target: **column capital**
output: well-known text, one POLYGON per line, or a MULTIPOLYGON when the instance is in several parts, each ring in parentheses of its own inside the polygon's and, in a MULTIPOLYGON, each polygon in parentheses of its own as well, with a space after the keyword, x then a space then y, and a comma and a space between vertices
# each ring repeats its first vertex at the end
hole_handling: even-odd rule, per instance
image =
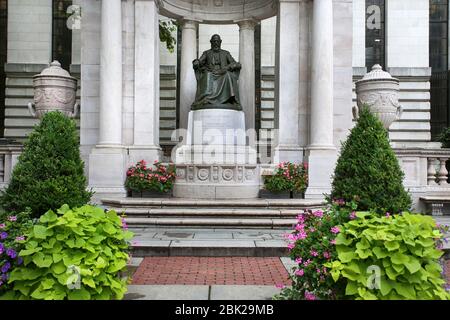
POLYGON ((179 21, 181 24, 181 28, 184 29, 191 29, 196 30, 197 27, 199 22, 194 20, 184 19, 180 19, 179 21))
POLYGON ((255 28, 259 23, 259 21, 254 19, 244 19, 246 20, 241 20, 235 21, 239 26, 240 30, 246 30, 244 29, 250 30, 254 30, 255 28))

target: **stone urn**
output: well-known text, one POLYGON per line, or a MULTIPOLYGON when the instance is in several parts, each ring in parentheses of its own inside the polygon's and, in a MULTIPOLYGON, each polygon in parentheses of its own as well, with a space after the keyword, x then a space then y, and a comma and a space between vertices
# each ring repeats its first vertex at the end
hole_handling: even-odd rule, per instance
POLYGON ((77 79, 73 77, 65 70, 61 68, 61 64, 57 61, 53 61, 48 68, 44 69, 40 74, 33 77, 34 97, 34 102, 28 104, 29 110, 33 117, 42 118, 45 113, 53 111, 59 111, 69 117, 74 118, 79 114, 79 105, 76 101, 77 79))
POLYGON ((373 66, 372 71, 368 73, 360 80, 356 82, 357 107, 354 108, 354 117, 357 118, 360 110, 365 104, 373 114, 377 115, 383 124, 384 128, 388 130, 391 124, 400 118, 403 110, 398 101, 399 87, 399 80, 393 77, 387 72, 383 71, 380 65, 377 64, 373 66))

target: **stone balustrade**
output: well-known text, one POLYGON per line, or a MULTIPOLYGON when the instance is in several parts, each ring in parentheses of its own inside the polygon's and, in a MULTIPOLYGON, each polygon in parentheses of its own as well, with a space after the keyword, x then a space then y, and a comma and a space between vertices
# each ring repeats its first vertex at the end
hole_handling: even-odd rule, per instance
POLYGON ((427 174, 427 184, 430 186, 447 186, 449 185, 447 181, 449 172, 446 168, 446 163, 448 159, 449 161, 450 156, 446 156, 442 157, 431 157, 427 158, 428 163, 427 174))
POLYGON ((9 184, 11 177, 12 172, 14 167, 17 162, 17 160, 22 151, 23 147, 19 144, 0 144, 0 189, 4 189, 9 184))

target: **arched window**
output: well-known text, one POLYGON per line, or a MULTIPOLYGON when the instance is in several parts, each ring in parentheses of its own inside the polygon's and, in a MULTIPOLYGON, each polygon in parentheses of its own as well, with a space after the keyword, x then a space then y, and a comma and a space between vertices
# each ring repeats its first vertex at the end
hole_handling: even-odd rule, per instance
POLYGON ((450 116, 448 104, 448 41, 448 0, 430 0, 430 28, 429 49, 430 67, 432 68, 431 85, 430 94, 431 92, 431 132, 433 140, 440 134, 443 129, 449 126, 449 118, 450 116))
POLYGON ((64 69, 69 70, 71 62, 72 50, 72 32, 67 26, 67 22, 69 15, 67 12, 68 7, 72 5, 72 0, 53 0, 53 8, 52 12, 53 16, 52 33, 52 60, 58 60, 61 64, 64 69))
POLYGON ((5 104, 5 85, 6 77, 5 73, 4 66, 7 60, 7 0, 0 0, 0 137, 4 137, 4 126, 5 104))
POLYGON ((385 0, 366 0, 366 67, 370 70, 374 64, 380 64, 384 68, 386 67, 385 62, 385 0))

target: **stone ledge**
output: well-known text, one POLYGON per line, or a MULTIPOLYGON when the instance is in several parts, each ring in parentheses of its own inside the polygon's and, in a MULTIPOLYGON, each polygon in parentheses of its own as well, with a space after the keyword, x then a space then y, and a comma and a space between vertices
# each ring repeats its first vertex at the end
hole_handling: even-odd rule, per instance
POLYGON ((50 65, 46 64, 38 64, 18 63, 6 63, 4 67, 4 69, 6 74, 13 73, 26 73, 37 74, 41 73, 43 69, 47 68, 50 65))

